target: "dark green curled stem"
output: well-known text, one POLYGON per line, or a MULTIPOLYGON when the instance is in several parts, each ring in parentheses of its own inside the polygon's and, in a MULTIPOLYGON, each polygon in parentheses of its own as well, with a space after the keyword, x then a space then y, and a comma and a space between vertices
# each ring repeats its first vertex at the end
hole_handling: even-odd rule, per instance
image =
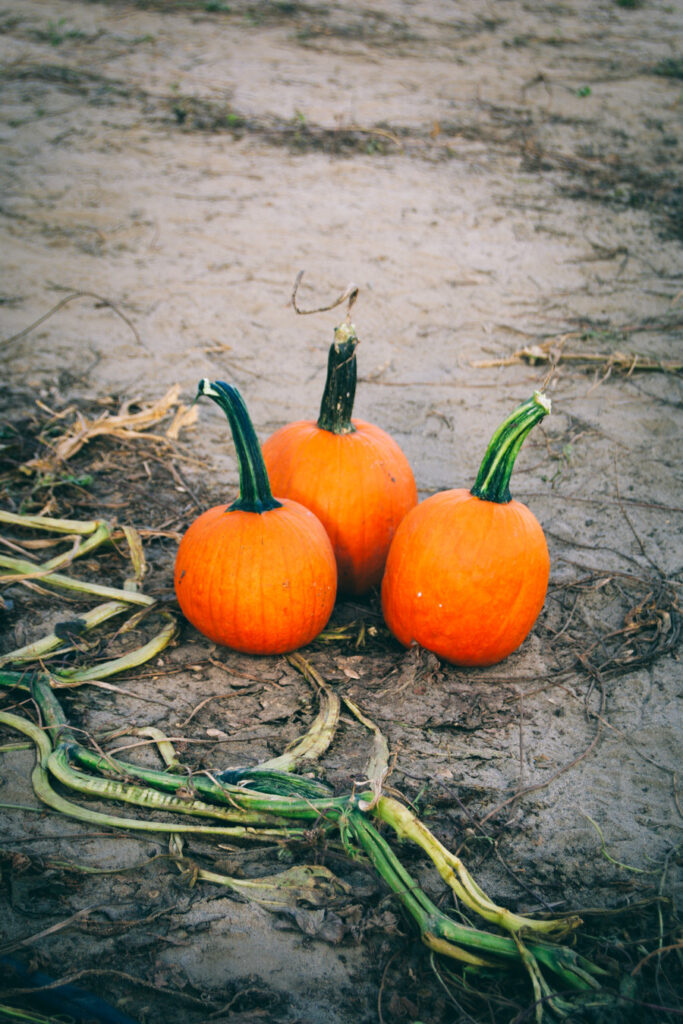
POLYGON ((229 509, 260 513, 281 507, 281 503, 273 497, 267 472, 257 437, 245 404, 238 390, 234 387, 221 381, 212 382, 205 378, 199 382, 197 398, 204 395, 213 399, 221 408, 227 416, 235 445, 239 469, 240 483, 240 496, 230 505, 229 509))
POLYGON ((84 822, 112 828, 122 828, 157 833, 186 833, 236 838, 265 839, 270 841, 274 838, 281 839, 286 831, 280 824, 274 834, 272 830, 258 830, 245 825, 221 826, 207 826, 184 823, 151 821, 147 819, 131 819, 99 812, 72 802, 52 788, 48 767, 53 754, 51 742, 44 730, 25 718, 9 713, 0 712, 0 724, 16 729, 29 737, 35 743, 37 754, 36 761, 31 777, 33 789, 38 799, 57 812, 84 822))
POLYGON ((489 444, 482 462, 474 485, 471 489, 471 494, 483 500, 504 504, 511 500, 509 484, 516 458, 523 443, 532 428, 552 410, 550 400, 542 393, 537 391, 530 399, 521 405, 498 427, 489 444))
POLYGON ((355 352, 358 342, 354 326, 348 322, 335 328, 334 340, 329 350, 327 376, 321 403, 320 413, 317 423, 318 427, 336 434, 346 434, 356 430, 351 421, 356 388, 357 366, 355 352))
POLYGON ((213 775, 220 783, 238 786, 240 790, 250 790, 273 795, 281 795, 291 797, 295 795, 311 799, 324 799, 330 797, 333 791, 327 783, 311 778, 294 774, 288 771, 282 771, 257 767, 230 768, 213 775))
MULTIPOLYGON (((202 774, 189 775, 140 766, 90 749, 79 743, 51 686, 49 674, 39 671, 20 673, 0 671, 0 686, 28 688, 40 711, 45 730, 54 746, 60 746, 69 762, 78 768, 101 773, 107 776, 137 780, 171 793, 191 789, 198 797, 220 805, 230 805, 245 811, 255 810, 312 821, 329 816, 334 820, 348 808, 349 797, 323 796, 315 782, 286 773, 268 772, 268 780, 258 791, 243 784, 251 775, 255 782, 259 780, 259 769, 245 769, 237 774, 243 777, 235 783, 224 781, 220 771, 210 777, 202 774)), ((363 792, 358 798, 371 799, 371 793, 363 792)))
POLYGON ((160 790, 171 793, 191 790, 197 797, 220 806, 231 806, 242 813, 258 812, 269 816, 287 817, 300 820, 315 821, 323 817, 334 817, 342 813, 348 805, 348 797, 331 797, 313 800, 213 782, 209 777, 199 774, 191 777, 149 768, 145 768, 105 755, 100 755, 78 744, 64 744, 62 748, 69 762, 83 769, 128 779, 136 779, 160 790))

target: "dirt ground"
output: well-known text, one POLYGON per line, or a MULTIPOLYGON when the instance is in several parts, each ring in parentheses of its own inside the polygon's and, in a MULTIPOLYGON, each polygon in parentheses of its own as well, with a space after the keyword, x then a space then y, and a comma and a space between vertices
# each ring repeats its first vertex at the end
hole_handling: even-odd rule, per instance
MULTIPOLYGON (((577 948, 611 972, 609 986, 624 997, 615 1008, 575 1010, 574 1021, 672 1021, 680 1018, 680 753, 681 411, 683 14, 679 5, 651 0, 577 0, 572 5, 517 1, 379 0, 369 3, 24 0, 0 6, 2 337, 5 385, 0 396, 0 509, 86 519, 108 517, 141 530, 148 567, 144 590, 179 617, 179 638, 159 658, 114 680, 123 693, 85 685, 62 696, 69 720, 91 736, 121 726, 156 726, 175 737, 180 759, 198 769, 255 764, 281 752, 316 716, 316 693, 285 658, 251 658, 216 648, 182 621, 172 591, 172 568, 178 537, 200 510, 236 495, 237 471, 225 419, 208 401, 174 443, 101 437, 49 472, 40 462, 76 418, 156 402, 176 383, 188 405, 202 376, 238 385, 262 439, 288 420, 317 417, 329 342, 344 309, 297 317, 289 301, 297 273, 305 270, 297 299, 305 309, 326 305, 352 281, 360 288, 353 315, 361 339, 356 413, 392 433, 413 465, 420 495, 472 483, 490 435, 509 410, 544 385, 554 411, 525 443, 513 479, 513 495, 533 508, 549 539, 552 578, 544 611, 520 650, 491 670, 463 670, 398 646, 383 626, 377 596, 337 603, 331 635, 302 652, 332 688, 355 701, 386 735, 393 761, 388 785, 402 795, 498 903, 522 913, 580 913, 577 948)), ((314 831, 290 845, 246 846, 189 838, 186 855, 227 875, 249 877, 313 862, 329 867, 346 886, 320 903, 271 910, 221 886, 180 876, 163 838, 97 829, 41 808, 31 789, 32 748, 9 749, 22 738, 3 729, 0 758, 0 985, 5 1003, 57 1012, 54 989, 31 997, 8 957, 97 995, 142 1024, 221 1021, 284 1024, 434 1024, 535 1019, 534 994, 525 978, 477 981, 431 954, 372 870, 314 831)), ((39 638, 82 604, 2 580, 0 655, 39 638)), ((370 734, 346 711, 318 773, 343 793, 362 780, 371 750, 370 734)), ((406 846, 400 853, 434 901, 457 912, 434 868, 406 846)), ((128 569, 120 547, 88 560, 89 575, 120 587, 128 569)), ((99 647, 65 655, 65 666, 109 657, 121 640, 105 630, 99 647)), ((31 712, 9 691, 0 708, 31 712)), ((21 544, 21 532, 2 529, 4 539, 21 544)))

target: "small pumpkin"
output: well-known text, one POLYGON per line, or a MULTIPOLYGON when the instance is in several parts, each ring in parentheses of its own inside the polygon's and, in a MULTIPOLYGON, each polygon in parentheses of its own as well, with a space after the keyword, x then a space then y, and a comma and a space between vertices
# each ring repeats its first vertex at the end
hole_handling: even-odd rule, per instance
POLYGON ((386 624, 397 639, 406 646, 416 643, 452 663, 465 666, 484 666, 500 662, 519 646, 530 631, 544 603, 549 575, 549 555, 542 527, 527 506, 510 498, 509 482, 516 457, 529 431, 550 411, 550 401, 538 391, 503 422, 491 439, 473 488, 448 490, 431 496, 410 512, 399 527, 389 552, 382 587, 382 606, 386 624))
POLYGON ((277 654, 292 651, 310 642, 325 626, 333 610, 336 594, 336 566, 332 546, 323 526, 310 510, 292 500, 274 498, 256 435, 244 403, 237 389, 220 381, 201 380, 197 396, 206 395, 215 401, 226 414, 232 431, 239 467, 240 495, 231 505, 220 505, 207 510, 192 523, 181 540, 175 561, 174 582, 178 602, 187 619, 201 632, 215 642, 249 654, 277 654))
POLYGON ((352 417, 357 375, 356 348, 358 340, 354 326, 347 322, 336 328, 333 342, 329 350, 327 376, 318 419, 293 422, 277 430, 263 445, 263 455, 274 491, 309 507, 324 525, 331 539, 337 562, 339 591, 351 595, 361 595, 380 583, 388 550, 396 530, 406 513, 417 504, 417 491, 413 474, 407 458, 392 437, 376 425, 352 417))

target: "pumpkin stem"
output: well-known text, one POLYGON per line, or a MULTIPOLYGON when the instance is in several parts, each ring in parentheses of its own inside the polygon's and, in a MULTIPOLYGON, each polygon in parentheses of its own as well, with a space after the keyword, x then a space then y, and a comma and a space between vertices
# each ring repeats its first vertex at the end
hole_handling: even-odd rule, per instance
POLYGON ((509 483, 516 458, 523 443, 531 429, 546 415, 551 412, 551 401, 542 393, 537 390, 532 397, 517 408, 498 428, 492 437, 481 465, 474 485, 471 489, 471 494, 484 500, 500 503, 508 503, 511 499, 509 483))
POLYGON ((351 421, 355 396, 357 370, 355 351, 358 341, 354 325, 346 321, 335 329, 333 342, 329 349, 327 376, 317 426, 336 434, 344 434, 356 431, 351 421))
POLYGON ((199 382, 197 398, 204 395, 213 399, 225 413, 228 419, 234 442, 239 466, 240 486, 240 496, 229 506, 229 510, 239 510, 258 513, 281 507, 281 503, 273 497, 267 472, 257 437, 245 404, 238 390, 234 387, 221 381, 212 382, 205 378, 199 382))

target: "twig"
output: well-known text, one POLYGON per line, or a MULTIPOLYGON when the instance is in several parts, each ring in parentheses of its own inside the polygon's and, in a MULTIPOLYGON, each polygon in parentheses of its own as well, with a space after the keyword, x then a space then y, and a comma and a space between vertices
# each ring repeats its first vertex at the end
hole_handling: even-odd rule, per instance
POLYGON ((62 299, 46 313, 18 333, 5 339, 0 339, 0 348, 22 339, 70 302, 77 298, 89 297, 94 299, 99 303, 109 308, 125 322, 132 332, 136 340, 143 348, 147 348, 131 320, 110 300, 90 291, 76 290, 62 299))
POLYGON ((384 1019, 382 1011, 382 999, 387 976, 390 967, 398 953, 394 952, 387 962, 384 968, 378 992, 377 1001, 377 1008, 379 1024, 384 1024, 384 1019))
MULTIPOLYGON (((518 365, 532 365, 550 363, 553 370, 560 362, 571 363, 604 364, 607 375, 614 368, 625 371, 629 377, 635 372, 659 372, 675 374, 683 372, 683 362, 665 361, 634 353, 625 353, 618 351, 611 353, 563 352, 564 346, 569 339, 579 339, 585 336, 586 331, 573 331, 557 337, 552 337, 541 343, 522 347, 509 356, 496 359, 471 361, 470 365, 481 369, 518 365)), ((615 328, 615 333, 624 333, 629 327, 615 328)))
POLYGON ((294 285, 291 298, 291 303, 296 313, 303 315, 308 315, 328 311, 334 309, 348 299, 347 312, 347 320, 358 295, 359 289, 357 285, 350 283, 338 298, 328 305, 309 310, 304 310, 298 307, 296 300, 297 293, 300 283, 305 271, 301 270, 297 275, 294 285))
POLYGON ((197 509, 203 509, 204 505, 198 497, 182 473, 180 469, 173 461, 169 461, 167 465, 176 483, 187 492, 193 501, 197 509))
POLYGON ((21 988, 11 989, 4 994, 8 997, 12 997, 20 995, 31 995, 35 993, 47 992, 72 984, 85 977, 109 977, 122 980, 127 983, 195 1005, 205 1009, 218 1006, 215 1002, 208 1002, 205 997, 199 998, 186 993, 181 990, 161 987, 155 982, 150 982, 122 971, 104 968, 98 969, 92 968, 80 970, 39 987, 21 988))
MULTIPOLYGON (((478 1022, 457 1002, 440 973, 437 964, 437 959, 433 951, 430 951, 430 965, 435 976, 442 987, 451 1003, 455 1006, 461 1015, 462 1020, 468 1024, 478 1024, 478 1022)), ((483 994, 479 993, 484 998, 483 994)))
POLYGON ((660 577, 665 578, 666 574, 660 568, 650 557, 646 551, 640 537, 637 532, 629 515, 624 507, 622 502, 619 481, 618 469, 616 457, 616 453, 614 453, 614 465, 615 483, 617 498, 621 512, 625 519, 636 541, 643 556, 660 577))
POLYGON ((661 956, 661 954, 683 949, 683 939, 677 942, 667 946, 659 947, 643 957, 631 972, 631 976, 634 977, 638 974, 644 965, 652 958, 656 956, 661 956))
POLYGON ((374 128, 368 128, 355 124, 349 124, 327 129, 335 133, 349 132, 355 132, 372 135, 387 139, 396 145, 401 150, 405 149, 401 140, 396 134, 384 129, 374 128))
POLYGON ((580 754, 565 765, 556 770, 550 777, 543 782, 530 785, 519 790, 510 797, 498 805, 484 816, 477 824, 481 826, 507 806, 515 802, 522 797, 547 787, 557 778, 589 756, 595 748, 601 736, 603 723, 602 714, 604 710, 605 698, 604 688, 601 688, 601 702, 600 713, 596 715, 598 721, 598 725, 595 736, 587 748, 580 754))
POLYGON ((204 699, 197 705, 196 705, 187 718, 180 722, 176 723, 178 726, 183 727, 187 726, 194 716, 207 704, 216 699, 221 699, 242 696, 242 692, 233 692, 231 693, 214 694, 204 699))
POLYGON ((589 497, 567 494, 559 491, 543 492, 517 492, 518 495, 525 500, 546 498, 551 499, 557 499, 563 502, 572 502, 588 504, 595 506, 596 504, 622 507, 625 502, 631 506, 639 507, 666 513, 683 513, 683 507, 666 505, 640 500, 635 498, 623 497, 618 502, 602 494, 589 497))
POLYGON ((24 938, 17 939, 0 946, 0 954, 5 954, 24 946, 29 946, 41 939, 64 929, 79 920, 87 916, 93 909, 97 909, 96 904, 82 909, 76 912, 66 919, 38 932, 24 938))

